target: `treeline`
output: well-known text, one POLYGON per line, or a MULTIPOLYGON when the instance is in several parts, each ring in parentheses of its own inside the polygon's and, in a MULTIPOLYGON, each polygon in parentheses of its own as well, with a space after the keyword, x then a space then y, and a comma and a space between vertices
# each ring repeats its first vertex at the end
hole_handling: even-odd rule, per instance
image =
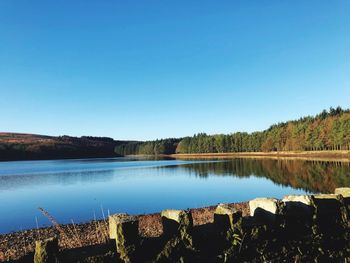
POLYGON ((120 155, 130 155, 137 154, 148 155, 171 154, 175 153, 176 149, 177 146, 181 139, 180 139, 168 138, 170 139, 165 139, 153 141, 139 142, 132 142, 119 145, 115 147, 115 152, 120 155))
POLYGON ((338 107, 325 110, 315 116, 310 116, 291 121, 275 124, 265 131, 249 133, 243 132, 239 132, 226 135, 222 134, 212 135, 208 135, 204 133, 200 133, 190 137, 186 137, 178 140, 174 139, 160 140, 148 142, 136 142, 131 145, 121 145, 116 148, 116 152, 122 154, 158 154, 181 153, 214 153, 237 152, 262 152, 285 151, 294 151, 305 150, 309 151, 318 150, 350 150, 350 110, 338 107), (160 143, 167 140, 171 140, 176 146, 169 147, 166 152, 156 146, 160 143))
POLYGON ((56 137, 39 135, 11 133, 0 133, 0 160, 26 160, 49 159, 87 158, 106 157, 113 157, 118 156, 114 150, 116 146, 126 142, 116 141, 111 138, 103 137, 97 137, 85 136, 81 137, 61 136, 56 137))
POLYGON ((275 151, 322 150, 350 150, 350 111, 339 108, 332 108, 328 111, 325 110, 321 113, 313 117, 305 117, 295 121, 291 121, 277 124, 262 132, 246 133, 239 132, 228 135, 220 134, 211 136, 204 134, 198 134, 192 137, 187 137, 180 141, 175 153, 202 153, 241 152, 258 152, 262 151, 267 152, 275 151))

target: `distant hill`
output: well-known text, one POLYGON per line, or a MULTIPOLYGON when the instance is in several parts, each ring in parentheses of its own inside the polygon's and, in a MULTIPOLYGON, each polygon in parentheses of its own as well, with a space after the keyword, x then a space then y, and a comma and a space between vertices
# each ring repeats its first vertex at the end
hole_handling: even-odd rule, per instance
POLYGON ((118 156, 114 151, 115 147, 126 142, 124 141, 117 141, 111 138, 103 137, 97 137, 85 136, 81 137, 61 136, 53 137, 55 136, 49 136, 32 134, 10 133, 0 133, 0 160, 24 160, 47 159, 58 159, 81 158, 111 157, 118 156))

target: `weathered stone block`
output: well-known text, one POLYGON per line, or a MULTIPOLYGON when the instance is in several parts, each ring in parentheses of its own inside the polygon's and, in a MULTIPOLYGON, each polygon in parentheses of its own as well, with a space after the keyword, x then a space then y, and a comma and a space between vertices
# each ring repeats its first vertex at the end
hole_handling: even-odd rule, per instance
POLYGON ((274 198, 257 198, 249 201, 250 213, 250 215, 255 217, 257 220, 262 221, 268 223, 272 223, 276 221, 278 213, 278 200, 274 198))
POLYGON ((219 204, 216 209, 214 213, 214 223, 219 226, 221 226, 225 228, 229 228, 233 229, 234 226, 241 221, 242 215, 241 211, 235 210, 237 209, 232 208, 225 204, 219 204))
POLYGON ((109 219, 110 238, 116 240, 116 247, 121 259, 125 262, 131 262, 131 260, 138 244, 139 240, 138 230, 139 224, 138 218, 136 216, 132 216, 125 214, 116 214, 110 216, 109 219))
POLYGON ((320 200, 334 200, 338 198, 340 196, 337 194, 320 194, 316 195, 313 195, 314 198, 320 200))
POLYGON ((312 196, 304 195, 288 195, 281 200, 283 205, 283 220, 284 218, 283 227, 286 235, 293 239, 298 236, 304 236, 312 231, 313 219, 314 209, 312 201, 312 196))
POLYGON ((126 219, 130 218, 128 217, 130 216, 124 213, 120 213, 122 214, 117 214, 109 216, 109 233, 110 239, 116 239, 117 229, 117 224, 121 221, 123 217, 126 219))
POLYGON ((52 263, 59 262, 58 257, 58 239, 56 238, 51 238, 41 241, 36 241, 35 244, 35 248, 34 263, 52 263))
POLYGON ((345 198, 350 198, 350 188, 346 187, 341 187, 343 188, 336 188, 335 190, 335 194, 338 195, 340 194, 341 195, 345 198))
POLYGON ((344 207, 345 213, 343 213, 344 221, 345 221, 348 228, 350 228, 350 188, 344 187, 342 188, 336 188, 335 190, 335 194, 338 194, 342 196, 343 198, 344 207))
POLYGON ((322 194, 313 196, 313 204, 315 208, 314 221, 314 233, 319 232, 332 232, 333 234, 342 232, 347 223, 347 212, 343 201, 343 197, 341 195, 333 194, 322 194))
POLYGON ((193 225, 193 221, 192 216, 190 211, 180 210, 163 210, 161 213, 162 222, 163 226, 163 231, 164 235, 174 235, 178 234, 181 229, 185 229, 188 230, 192 229, 193 225))
POLYGON ((188 210, 163 210, 161 214, 163 229, 163 237, 169 240, 168 244, 174 244, 169 247, 178 247, 178 245, 174 245, 179 241, 183 246, 187 248, 192 249, 193 243, 192 237, 193 221, 191 212, 188 210))
POLYGON ((163 210, 161 213, 161 217, 164 218, 171 220, 173 220, 177 222, 178 223, 180 223, 181 219, 182 219, 181 214, 185 212, 182 210, 176 210, 166 209, 168 210, 163 210))
POLYGON ((250 200, 249 203, 250 211, 250 215, 253 216, 256 214, 257 210, 263 210, 272 214, 276 214, 277 212, 277 199, 273 198, 255 198, 257 199, 250 200))
POLYGON ((320 194, 318 195, 314 195, 313 198, 313 203, 317 210, 317 215, 327 214, 331 214, 339 211, 341 204, 340 200, 341 196, 337 194, 320 194))
MULTIPOLYGON (((288 196, 284 196, 283 200, 282 198, 282 202, 288 203, 286 202, 301 203, 310 206, 311 206, 312 200, 311 196, 305 195, 286 195, 288 196)), ((295 204, 290 204, 293 205, 295 204)))
POLYGON ((285 215, 288 216, 311 216, 312 214, 313 209, 312 204, 312 197, 307 195, 287 195, 281 200, 284 204, 285 210, 285 215))
POLYGON ((344 187, 342 188, 336 188, 335 190, 335 194, 340 195, 343 197, 344 203, 346 205, 348 210, 350 210, 350 188, 344 187))

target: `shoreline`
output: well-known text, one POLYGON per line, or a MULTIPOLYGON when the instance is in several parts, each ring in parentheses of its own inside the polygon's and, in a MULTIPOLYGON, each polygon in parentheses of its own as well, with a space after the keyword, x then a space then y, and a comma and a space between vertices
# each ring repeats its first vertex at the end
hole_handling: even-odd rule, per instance
POLYGON ((174 158, 179 159, 186 158, 190 159, 211 158, 262 158, 285 159, 290 159, 313 160, 327 160, 346 161, 350 162, 350 151, 336 150, 338 151, 291 151, 269 152, 241 152, 219 153, 197 153, 177 154, 161 155, 161 156, 174 158))
MULTIPOLYGON (((105 244, 109 242, 109 238, 108 219, 106 220, 92 220, 84 223, 70 224, 60 224, 56 226, 45 227, 37 229, 30 229, 26 230, 0 234, 0 262, 4 262, 10 260, 15 260, 20 258, 33 252, 35 247, 35 241, 41 239, 46 239, 55 236, 59 236, 59 244, 60 250, 71 248, 76 248, 84 246, 105 244)), ((138 215, 140 223, 139 230, 140 235, 144 237, 158 237, 163 233, 160 212, 158 213, 146 214, 138 215)), ((194 225, 202 225, 213 222, 216 205, 205 207, 188 209, 191 211, 194 225)), ((249 207, 248 202, 242 202, 240 203, 233 203, 227 204, 231 207, 241 211, 243 215, 249 215, 249 207)))
POLYGON ((132 154, 123 156, 119 155, 93 156, 80 156, 70 157, 70 156, 58 158, 26 158, 16 159, 18 158, 10 159, 0 159, 0 163, 3 162, 33 161, 43 161, 66 160, 95 159, 115 158, 128 157, 164 157, 178 159, 188 158, 189 159, 212 158, 270 158, 283 159, 281 158, 308 160, 333 160, 346 161, 350 162, 350 150, 327 150, 323 151, 290 151, 268 152, 235 152, 213 153, 183 153, 151 155, 141 154, 132 154))

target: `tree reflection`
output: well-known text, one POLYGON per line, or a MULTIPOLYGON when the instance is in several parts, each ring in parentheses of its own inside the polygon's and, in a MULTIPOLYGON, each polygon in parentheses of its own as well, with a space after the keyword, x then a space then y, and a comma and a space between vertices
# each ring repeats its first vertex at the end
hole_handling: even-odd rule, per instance
POLYGON ((275 159, 237 159, 227 160, 220 162, 209 162, 189 164, 183 165, 184 168, 189 169, 198 176, 203 177, 207 177, 212 174, 220 176, 230 176, 245 177, 254 176, 267 178, 278 184, 313 192, 332 193, 336 187, 341 187, 350 186, 350 162, 322 161, 315 161, 275 159))

